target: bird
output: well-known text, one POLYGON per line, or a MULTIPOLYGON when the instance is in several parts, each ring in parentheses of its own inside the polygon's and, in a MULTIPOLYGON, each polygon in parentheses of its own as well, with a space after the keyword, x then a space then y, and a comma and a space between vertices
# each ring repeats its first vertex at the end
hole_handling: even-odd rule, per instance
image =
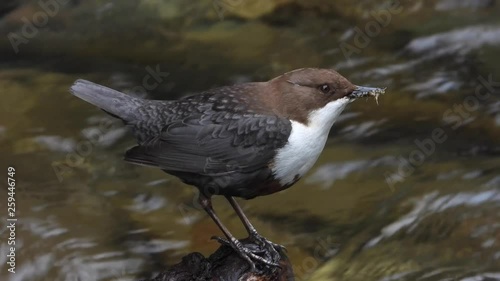
POLYGON ((354 85, 334 69, 300 68, 283 74, 265 82, 250 82, 214 88, 174 100, 151 100, 130 96, 113 89, 81 79, 76 80, 69 90, 73 95, 101 109, 112 116, 122 120, 136 138, 138 144, 125 152, 125 161, 135 164, 159 168, 165 172, 198 189, 198 202, 224 234, 225 238, 215 237, 219 242, 232 247, 255 271, 255 263, 262 263, 266 266, 277 266, 271 260, 248 248, 235 238, 218 217, 211 203, 212 195, 224 196, 235 211, 252 240, 273 249, 283 246, 274 243, 259 234, 245 214, 235 198, 250 199, 275 193, 291 187, 312 168, 325 146, 331 127, 348 104, 359 98, 383 94, 386 89, 354 85))

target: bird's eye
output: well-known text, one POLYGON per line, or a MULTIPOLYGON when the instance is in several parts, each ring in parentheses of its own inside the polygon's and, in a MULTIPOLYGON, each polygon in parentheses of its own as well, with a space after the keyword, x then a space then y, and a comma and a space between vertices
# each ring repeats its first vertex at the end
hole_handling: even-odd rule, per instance
POLYGON ((319 90, 320 90, 324 93, 326 94, 330 92, 330 86, 328 84, 324 84, 319 86, 319 90))

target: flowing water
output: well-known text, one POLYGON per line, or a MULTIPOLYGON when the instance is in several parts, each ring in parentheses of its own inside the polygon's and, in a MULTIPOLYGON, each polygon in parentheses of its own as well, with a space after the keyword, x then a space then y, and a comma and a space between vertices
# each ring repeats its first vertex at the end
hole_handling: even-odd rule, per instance
MULTIPOLYGON (((68 89, 76 78, 85 78, 134 95, 160 99, 170 99, 220 85, 269 79, 292 69, 309 66, 335 68, 355 84, 388 88, 377 104, 372 98, 352 103, 332 129, 325 151, 310 173, 290 189, 274 195, 240 202, 261 234, 287 247, 298 280, 376 280, 475 281, 500 280, 500 8, 497 1, 336 1, 254 1, 199 1, 198 5, 180 1, 55 1, 50 14, 36 1, 10 1, 0 4, 0 166, 2 170, 0 269, 0 280, 79 280, 86 281, 135 280, 152 275, 180 261, 181 257, 194 250, 209 256, 219 245, 209 237, 222 234, 196 203, 194 189, 158 170, 123 163, 123 152, 134 143, 122 124, 90 105, 70 95, 68 89), (9 273, 7 205, 7 167, 14 166, 16 183, 15 274, 9 273)), ((240 238, 246 234, 227 201, 215 199, 214 207, 228 227, 240 238)))

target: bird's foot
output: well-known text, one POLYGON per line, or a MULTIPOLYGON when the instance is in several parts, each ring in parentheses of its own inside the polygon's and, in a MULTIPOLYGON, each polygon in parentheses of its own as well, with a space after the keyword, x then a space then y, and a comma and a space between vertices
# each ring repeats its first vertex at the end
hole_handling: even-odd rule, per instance
POLYGON ((251 248, 246 245, 243 245, 239 240, 235 239, 228 240, 217 236, 213 236, 212 239, 217 240, 221 244, 230 247, 235 251, 244 259, 248 262, 250 266, 252 271, 255 271, 256 269, 255 263, 252 261, 257 261, 271 267, 281 267, 276 261, 280 261, 280 255, 273 247, 271 252, 265 248, 258 247, 257 245, 249 245, 251 246, 255 246, 251 248), (259 256, 258 254, 265 255, 265 257, 259 256))
POLYGON ((286 247, 282 245, 275 243, 269 240, 258 233, 256 232, 252 232, 249 237, 251 241, 259 243, 259 244, 264 246, 267 245, 271 245, 274 249, 278 250, 282 250, 286 251, 286 247))

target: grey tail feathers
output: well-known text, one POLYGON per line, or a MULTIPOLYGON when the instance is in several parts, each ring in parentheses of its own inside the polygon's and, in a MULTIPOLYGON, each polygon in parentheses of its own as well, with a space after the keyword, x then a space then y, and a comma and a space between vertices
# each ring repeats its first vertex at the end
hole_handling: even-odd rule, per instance
POLYGON ((70 91, 74 95, 100 108, 106 112, 127 122, 133 121, 137 113, 137 108, 144 104, 145 100, 132 97, 120 92, 98 84, 85 80, 79 79, 71 86, 70 91))

